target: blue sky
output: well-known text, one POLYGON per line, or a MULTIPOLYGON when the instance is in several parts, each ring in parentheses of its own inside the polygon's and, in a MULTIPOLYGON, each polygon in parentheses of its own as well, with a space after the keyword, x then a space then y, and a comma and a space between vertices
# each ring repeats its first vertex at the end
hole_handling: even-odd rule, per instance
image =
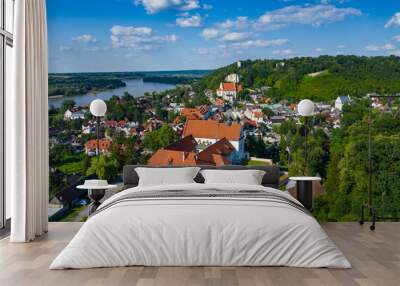
POLYGON ((265 59, 323 55, 350 54, 373 56, 378 55, 400 55, 400 4, 398 0, 312 0, 308 1, 286 0, 139 0, 47 0, 47 5, 49 40, 49 64, 50 72, 72 72, 131 71, 205 69, 215 68, 243 59, 265 59))

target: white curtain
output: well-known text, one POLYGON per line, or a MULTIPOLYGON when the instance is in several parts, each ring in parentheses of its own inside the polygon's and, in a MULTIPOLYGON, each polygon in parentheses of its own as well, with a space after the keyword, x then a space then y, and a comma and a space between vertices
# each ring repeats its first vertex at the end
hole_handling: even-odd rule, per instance
POLYGON ((6 186, 11 188, 11 233, 10 242, 27 242, 32 240, 46 232, 48 227, 48 217, 47 213, 48 201, 48 72, 47 28, 45 0, 15 0, 14 48, 13 93, 10 98, 6 98, 7 109, 6 114, 6 165, 7 169, 6 178, 6 186))

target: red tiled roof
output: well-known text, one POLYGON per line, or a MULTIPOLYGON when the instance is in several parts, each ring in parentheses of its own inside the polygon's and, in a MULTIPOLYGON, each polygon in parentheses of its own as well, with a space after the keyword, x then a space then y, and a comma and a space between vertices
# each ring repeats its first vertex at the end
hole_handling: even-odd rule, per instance
POLYGON ((187 152, 195 152, 197 143, 193 136, 189 135, 165 147, 165 149, 170 150, 180 151, 187 152))
POLYGON ((118 126, 122 127, 128 124, 128 121, 126 120, 121 120, 119 121, 118 122, 118 126))
POLYGON ((225 102, 224 101, 223 99, 218 98, 217 100, 216 98, 215 105, 219 106, 223 106, 225 102))
POLYGON ((263 113, 260 111, 253 111, 253 113, 254 117, 258 118, 262 118, 263 117, 263 113))
POLYGON ((222 165, 225 161, 226 163, 225 157, 229 156, 235 149, 233 145, 225 138, 222 138, 222 139, 215 143, 209 146, 201 152, 198 155, 199 160, 212 163, 218 163, 218 165, 222 165))
POLYGON ((207 105, 203 105, 199 107, 198 110, 202 115, 206 114, 209 110, 209 107, 207 105))
POLYGON ((198 110, 195 108, 184 108, 183 110, 182 108, 181 114, 186 117, 187 120, 202 119, 202 113, 198 110))
POLYGON ((225 91, 233 91, 240 92, 242 89, 242 85, 240 85, 235 83, 229 82, 225 82, 227 83, 222 83, 222 90, 225 91))
POLYGON ((153 166, 166 166, 170 165, 175 166, 193 166, 197 165, 196 158, 196 153, 192 152, 187 152, 171 150, 161 149, 155 152, 148 162, 148 165, 153 166))
POLYGON ((104 124, 107 126, 112 127, 116 127, 118 124, 118 122, 114 120, 106 120, 108 121, 104 121, 104 124))
POLYGON ((176 116, 176 117, 173 122, 174 125, 176 125, 180 123, 181 121, 179 116, 176 116))
POLYGON ((183 133, 184 137, 191 135, 196 138, 220 139, 225 138, 229 140, 238 141, 241 135, 241 125, 234 123, 230 126, 229 125, 212 120, 188 120, 185 125, 183 133))
POLYGON ((229 160, 228 160, 222 156, 217 154, 213 154, 212 157, 213 161, 215 164, 215 166, 219 166, 228 165, 230 164, 229 160))
MULTIPOLYGON (((233 146, 227 139, 224 138, 219 141, 212 145, 211 145, 201 152, 196 154, 194 150, 188 152, 179 150, 170 150, 171 146, 180 141, 173 143, 165 149, 161 149, 157 151, 153 155, 148 161, 148 165, 153 166, 186 166, 207 165, 211 165, 218 166, 231 164, 227 158, 228 155, 236 149, 233 146)), ((182 143, 182 140, 188 141, 194 139, 193 137, 189 136, 180 140, 182 143)), ((196 143, 193 141, 190 143, 196 143)))
POLYGON ((247 122, 250 126, 257 127, 257 123, 255 121, 251 120, 247 120, 247 122))
MULTIPOLYGON (((111 140, 106 139, 102 139, 100 140, 99 141, 99 149, 102 151, 107 151, 110 149, 112 142, 111 140)), ((96 150, 97 148, 97 140, 93 139, 91 140, 89 140, 85 145, 85 149, 90 150, 96 150)))

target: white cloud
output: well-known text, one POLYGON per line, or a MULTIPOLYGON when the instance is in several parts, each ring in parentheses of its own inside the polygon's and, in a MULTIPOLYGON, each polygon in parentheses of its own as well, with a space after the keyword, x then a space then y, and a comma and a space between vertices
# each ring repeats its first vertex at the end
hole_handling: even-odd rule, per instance
POLYGON ((220 39, 223 41, 227 41, 231 42, 236 41, 242 41, 251 37, 252 33, 244 32, 229 32, 231 33, 227 33, 220 39))
POLYGON ((346 16, 359 16, 363 13, 359 10, 354 8, 339 8, 333 5, 318 4, 318 5, 293 6, 289 6, 279 9, 267 12, 258 19, 254 26, 257 28, 270 29, 277 29, 293 24, 300 24, 316 26, 317 27, 323 24, 335 22, 344 20, 346 16))
POLYGON ((323 51, 322 50, 321 48, 316 48, 315 51, 319 53, 323 51))
POLYGON ((392 39, 397 42, 400 42, 400 35, 396 35, 398 36, 394 36, 392 39))
POLYGON ((383 51, 387 51, 394 50, 397 48, 394 45, 390 44, 386 44, 381 46, 374 45, 370 45, 365 47, 365 50, 373 52, 383 51))
POLYGON ((238 16, 235 20, 231 20, 229 19, 223 22, 217 23, 215 26, 220 29, 233 29, 231 28, 238 29, 243 29, 248 27, 250 23, 249 22, 248 17, 242 16, 238 16))
POLYGON ((66 46, 61 46, 63 45, 59 46, 59 51, 61 52, 65 52, 73 50, 71 49, 73 48, 66 46))
POLYGON ((280 55, 285 56, 294 54, 294 52, 290 49, 286 49, 282 50, 276 50, 272 51, 272 54, 276 55, 280 55))
POLYGON ((143 37, 150 36, 152 33, 152 28, 147 27, 143 27, 125 26, 116 25, 111 28, 111 33, 116 36, 123 35, 134 36, 143 37))
POLYGON ((384 27, 386 28, 395 27, 399 27, 400 25, 400 12, 398 12, 394 14, 385 25, 384 27))
POLYGON ((166 35, 162 36, 157 36, 153 35, 153 31, 151 28, 147 27, 121 26, 117 25, 111 28, 111 40, 113 48, 128 48, 136 50, 150 50, 160 48, 162 44, 176 42, 177 38, 175 34, 166 35))
MULTIPOLYGON (((238 33, 237 30, 242 30, 249 27, 250 23, 247 17, 240 16, 235 19, 236 20, 231 20, 229 19, 223 22, 216 23, 211 27, 203 29, 202 34, 203 38, 207 40, 213 39, 219 37, 223 37, 228 34, 238 33)), ((236 36, 240 36, 237 34, 233 35, 227 36, 227 38, 236 36)))
POLYGON ((76 41, 84 43, 96 43, 97 41, 97 39, 92 35, 88 34, 84 34, 73 38, 74 41, 76 41))
POLYGON ((213 39, 221 35, 222 34, 221 31, 215 28, 205 28, 202 32, 202 36, 207 40, 213 39))
MULTIPOLYGON (((201 8, 201 6, 198 0, 136 0, 133 2, 137 5, 143 5, 148 14, 154 14, 163 10, 169 10, 171 9, 185 11, 197 9, 201 8)), ((205 7, 208 8, 208 6, 205 7)))
POLYGON ((209 48, 205 48, 201 47, 202 48, 193 48, 193 52, 200 55, 208 55, 212 53, 213 53, 214 50, 209 48))
POLYGON ((177 18, 176 21, 177 26, 182 27, 201 27, 202 25, 202 18, 200 15, 196 15, 190 16, 186 14, 181 17, 177 18))
POLYGON ((109 50, 111 48, 107 47, 103 47, 96 46, 92 47, 84 48, 83 50, 87 52, 104 52, 109 50))
POLYGON ((225 44, 219 45, 219 48, 224 49, 242 49, 257 48, 261 48, 277 46, 283 45, 288 43, 288 40, 286 39, 263 40, 262 40, 258 39, 259 40, 251 40, 239 42, 235 42, 230 44, 225 44))

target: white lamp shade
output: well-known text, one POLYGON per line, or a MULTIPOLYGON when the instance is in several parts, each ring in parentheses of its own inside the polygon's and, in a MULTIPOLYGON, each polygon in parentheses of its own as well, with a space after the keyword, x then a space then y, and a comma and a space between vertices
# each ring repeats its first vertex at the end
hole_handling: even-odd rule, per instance
POLYGON ((298 113, 302 116, 307 117, 305 116, 310 116, 314 114, 314 103, 310 100, 306 99, 299 102, 297 109, 298 109, 298 113))
POLYGON ((107 108, 106 104, 103 100, 99 99, 96 99, 92 101, 90 105, 90 110, 91 114, 97 117, 103 117, 105 114, 107 110, 107 108))

